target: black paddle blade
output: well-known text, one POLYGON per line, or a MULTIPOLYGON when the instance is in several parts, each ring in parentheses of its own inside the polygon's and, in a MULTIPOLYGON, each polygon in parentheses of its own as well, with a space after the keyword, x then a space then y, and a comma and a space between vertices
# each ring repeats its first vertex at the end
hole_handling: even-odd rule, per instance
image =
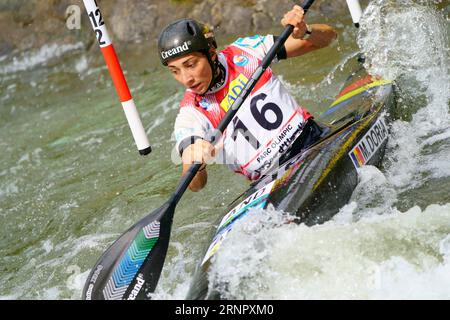
POLYGON ((91 271, 83 290, 82 298, 86 300, 120 300, 149 299, 148 294, 154 292, 162 269, 168 247, 175 205, 170 201, 138 222, 113 243, 101 257, 91 271))

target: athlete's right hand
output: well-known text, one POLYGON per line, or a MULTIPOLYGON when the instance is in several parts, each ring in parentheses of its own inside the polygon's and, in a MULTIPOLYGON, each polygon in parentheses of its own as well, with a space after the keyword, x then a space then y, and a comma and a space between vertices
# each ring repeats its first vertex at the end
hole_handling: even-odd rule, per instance
POLYGON ((304 36, 307 30, 307 26, 304 19, 304 12, 303 8, 297 5, 295 5, 292 10, 286 13, 281 21, 281 24, 285 27, 288 25, 292 25, 294 28, 292 33, 292 37, 295 39, 302 39, 304 36))
POLYGON ((202 163, 202 165, 190 184, 189 189, 195 192, 199 191, 206 185, 207 181, 207 174, 205 168, 206 164, 215 156, 216 150, 214 146, 209 142, 205 140, 199 139, 185 149, 182 156, 182 175, 186 174, 193 162, 202 163))
POLYGON ((209 142, 205 140, 201 139, 197 139, 196 141, 185 149, 182 156, 182 160, 183 164, 191 164, 196 162, 205 164, 210 162, 214 157, 216 153, 215 147, 209 142))

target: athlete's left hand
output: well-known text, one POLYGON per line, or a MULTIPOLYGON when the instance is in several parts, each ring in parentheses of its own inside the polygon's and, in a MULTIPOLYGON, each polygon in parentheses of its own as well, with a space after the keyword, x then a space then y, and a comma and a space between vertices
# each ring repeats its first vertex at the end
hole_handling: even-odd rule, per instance
POLYGON ((307 30, 307 26, 304 20, 304 11, 300 6, 296 5, 295 5, 292 10, 286 13, 281 21, 281 24, 285 27, 290 24, 290 25, 294 26, 294 31, 293 29, 292 37, 296 39, 301 39, 304 37, 307 30))

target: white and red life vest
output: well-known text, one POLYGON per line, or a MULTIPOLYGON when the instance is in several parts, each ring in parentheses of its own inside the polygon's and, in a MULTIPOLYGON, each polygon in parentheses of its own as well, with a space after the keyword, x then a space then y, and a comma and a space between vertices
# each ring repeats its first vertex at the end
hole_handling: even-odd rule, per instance
MULTIPOLYGON (((276 160, 300 134, 305 123, 311 116, 308 111, 300 107, 269 67, 264 73, 251 93, 242 105, 224 133, 223 138, 223 152, 217 161, 226 164, 234 171, 242 174, 251 180, 256 180, 268 169, 274 165, 276 160)), ((219 60, 226 70, 226 79, 224 84, 219 88, 200 96, 188 89, 180 105, 180 110, 175 125, 175 135, 177 142, 177 149, 180 142, 191 136, 198 136, 206 139, 217 126, 255 71, 260 64, 262 59, 273 44, 273 35, 263 37, 259 36, 239 39, 219 53, 219 60)))

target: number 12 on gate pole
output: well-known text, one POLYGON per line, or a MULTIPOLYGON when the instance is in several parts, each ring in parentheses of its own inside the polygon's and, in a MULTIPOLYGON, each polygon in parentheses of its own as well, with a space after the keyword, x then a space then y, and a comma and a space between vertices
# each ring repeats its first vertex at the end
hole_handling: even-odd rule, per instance
POLYGON ((125 113, 129 125, 134 139, 140 154, 145 156, 151 152, 151 148, 145 130, 143 126, 137 109, 132 97, 114 48, 110 39, 100 10, 97 4, 96 0, 83 0, 86 9, 91 23, 95 33, 103 55, 125 113))

